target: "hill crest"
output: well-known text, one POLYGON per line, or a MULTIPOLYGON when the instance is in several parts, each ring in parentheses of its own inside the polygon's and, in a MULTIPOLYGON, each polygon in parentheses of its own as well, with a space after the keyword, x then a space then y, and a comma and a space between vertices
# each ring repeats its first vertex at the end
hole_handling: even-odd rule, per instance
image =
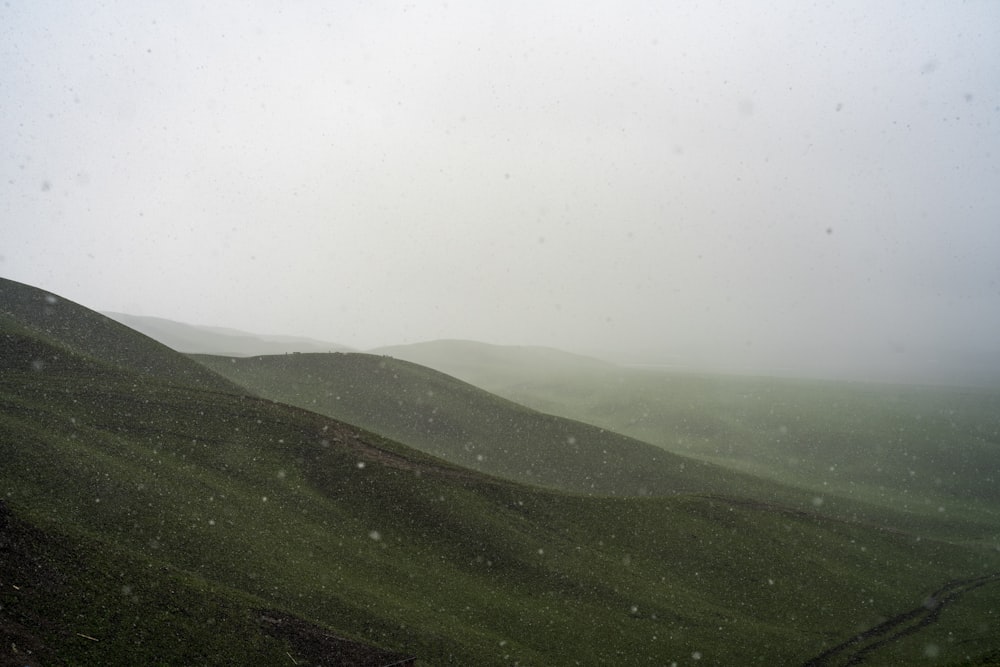
MULTIPOLYGON (((0 277, 0 317, 6 345, 19 345, 23 351, 32 346, 39 352, 59 357, 59 350, 114 369, 137 374, 146 378, 186 385, 197 389, 221 391, 242 391, 234 385, 153 339, 81 305, 41 289, 0 277)), ((35 362, 36 371, 44 368, 44 359, 40 358, 35 362)), ((8 362, 19 357, 7 355, 8 362)))

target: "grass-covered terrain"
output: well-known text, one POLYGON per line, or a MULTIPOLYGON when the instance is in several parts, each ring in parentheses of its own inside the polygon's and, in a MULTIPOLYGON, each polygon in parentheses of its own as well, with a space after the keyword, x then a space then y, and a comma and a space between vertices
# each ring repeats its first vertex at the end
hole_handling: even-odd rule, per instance
MULTIPOLYGON (((805 664, 854 636, 924 604, 941 608, 937 619, 868 653, 866 664, 984 664, 998 648, 997 584, 947 584, 1000 573, 1000 554, 981 546, 950 543, 746 499, 683 494, 658 497, 587 497, 525 486, 462 468, 338 420, 203 382, 193 386, 186 375, 148 373, 140 358, 112 359, 108 350, 79 351, 5 305, 13 291, 26 307, 53 308, 68 326, 94 326, 100 315, 6 280, 0 288, 0 498, 0 655, 7 664, 337 664, 272 631, 275 618, 295 618, 326 633, 418 659, 421 665, 678 665, 805 664), (961 595, 940 605, 927 597, 939 588, 961 595)), ((131 334, 115 329, 104 344, 122 350, 131 334)))
POLYGON ((809 491, 827 502, 842 499, 883 508, 887 513, 909 515, 917 522, 937 521, 945 529, 968 520, 995 527, 1000 521, 1000 390, 672 373, 605 365, 551 352, 543 357, 537 350, 526 356, 524 348, 502 348, 466 342, 439 342, 394 348, 396 354, 428 364, 509 399, 544 412, 579 420, 662 447, 670 452, 718 464, 809 491))
MULTIPOLYGON (((295 405, 360 426, 458 464, 509 479, 579 493, 609 495, 664 495, 678 492, 747 497, 833 516, 867 520, 925 535, 997 543, 995 501, 956 502, 954 497, 930 510, 885 502, 885 495, 855 493, 862 477, 843 488, 830 485, 824 477, 817 480, 792 475, 778 476, 779 465, 755 478, 738 470, 746 464, 719 456, 711 466, 688 455, 679 455, 606 429, 534 411, 422 366, 390 358, 360 354, 296 354, 238 359, 196 355, 198 361, 261 396, 295 405)), ((773 408, 760 403, 758 410, 767 412, 773 408)), ((583 391, 598 384, 579 383, 583 391)), ((641 396, 634 397, 640 405, 646 405, 641 396)), ((936 497, 924 496, 924 505, 936 497)), ((819 417, 803 412, 805 418, 819 417)), ((836 456, 848 456, 842 449, 836 456)))
POLYGON ((193 358, 257 395, 315 411, 362 427, 460 465, 516 481, 585 494, 642 496, 680 493, 733 494, 808 506, 813 498, 758 479, 667 452, 643 442, 584 423, 537 412, 423 366, 379 355, 336 354, 299 354, 238 358, 197 355, 193 358))
POLYGON ((561 415, 589 415, 589 422, 623 432, 672 451, 810 489, 828 496, 847 497, 908 513, 997 523, 1000 519, 1000 392, 975 388, 918 387, 779 379, 696 376, 669 376, 659 373, 631 371, 618 375, 612 392, 605 381, 573 381, 571 390, 560 383, 525 385, 511 389, 508 395, 528 404, 537 403, 561 415))

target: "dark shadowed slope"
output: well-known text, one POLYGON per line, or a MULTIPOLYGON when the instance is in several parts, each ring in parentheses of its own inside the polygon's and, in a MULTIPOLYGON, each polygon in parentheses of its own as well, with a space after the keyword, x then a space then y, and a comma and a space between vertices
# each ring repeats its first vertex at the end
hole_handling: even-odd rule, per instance
POLYGON ((258 395, 319 412, 363 427, 458 464, 517 481, 588 494, 635 495, 659 495, 683 492, 722 493, 806 503, 808 499, 777 485, 667 452, 653 446, 594 426, 534 411, 496 396, 434 370, 405 361, 365 354, 297 354, 248 358, 194 357, 206 366, 258 395))
POLYGON ((207 390, 236 391, 234 385, 161 344, 93 311, 65 299, 28 285, 0 278, 0 346, 20 350, 23 354, 4 354, 5 364, 26 364, 36 372, 45 372, 47 367, 64 363, 94 363, 135 373, 141 378, 184 385, 207 390), (32 347, 37 354, 30 354, 32 347))

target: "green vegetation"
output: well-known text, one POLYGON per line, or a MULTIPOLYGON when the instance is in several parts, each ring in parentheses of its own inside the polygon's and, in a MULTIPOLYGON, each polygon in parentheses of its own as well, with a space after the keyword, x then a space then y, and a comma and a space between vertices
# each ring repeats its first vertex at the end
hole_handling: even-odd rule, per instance
POLYGON ((362 354, 296 354, 247 358, 195 356, 198 361, 257 395, 318 412, 362 427, 460 465, 524 483, 580 493, 604 495, 662 495, 682 492, 744 495, 808 506, 813 496, 793 492, 778 485, 669 453, 650 445, 589 424, 539 413, 427 368, 391 358, 362 354))
MULTIPOLYGON (((1000 554, 981 546, 950 543, 757 501, 681 494, 661 497, 587 497, 526 486, 462 468, 344 422, 261 398, 190 382, 191 374, 146 372, 140 358, 111 363, 111 351, 77 352, 53 334, 38 332, 15 315, 0 319, 0 498, 0 628, 7 662, 47 664, 308 664, 296 644, 259 632, 261 609, 297 616, 334 634, 419 658, 424 665, 664 665, 802 664, 857 632, 914 607, 946 582, 1000 572, 1000 554)), ((996 587, 983 586, 942 612, 939 623, 929 627, 936 651, 930 665, 982 660, 997 649, 996 587)), ((925 650, 920 633, 883 649, 892 659, 925 650)), ((100 316, 62 301, 64 322, 79 327, 100 316)), ((165 368, 186 368, 179 357, 165 368)), ((22 297, 45 300, 33 289, 22 297)))
POLYGON ((538 403, 560 415, 589 415, 589 422, 625 433, 673 451, 812 490, 823 495, 851 498, 897 511, 956 520, 979 520, 996 525, 1000 518, 1000 392, 978 389, 855 384, 797 380, 696 376, 671 376, 660 373, 625 371, 612 380, 572 380, 571 390, 557 383, 524 385, 503 393, 528 405, 538 403))
POLYGON ((575 364, 569 355, 531 353, 529 363, 521 349, 442 341, 396 348, 398 355, 425 362, 522 405, 624 434, 683 456, 717 464, 804 490, 824 500, 823 510, 836 503, 867 516, 947 535, 986 535, 993 545, 1000 546, 994 528, 1000 521, 1000 391, 974 388, 906 386, 771 378, 685 374, 600 365, 588 359, 575 364))
POLYGON ((36 371, 51 365, 56 370, 66 370, 65 364, 99 364, 110 370, 126 368, 140 379, 153 379, 200 389, 238 392, 242 390, 157 342, 105 317, 97 315, 59 297, 16 282, 0 278, 0 331, 7 334, 1 342, 0 369, 14 371, 33 366, 36 371), (47 350, 38 349, 33 355, 26 349, 14 349, 18 346, 38 346, 47 345, 47 350))
POLYGON ((259 632, 255 616, 247 612, 252 601, 236 591, 220 591, 216 585, 172 567, 164 561, 137 557, 131 549, 123 549, 110 542, 71 536, 56 530, 44 532, 15 517, 0 518, 0 631, 2 664, 21 665, 85 664, 101 665, 158 664, 277 664, 287 659, 288 646, 259 632))

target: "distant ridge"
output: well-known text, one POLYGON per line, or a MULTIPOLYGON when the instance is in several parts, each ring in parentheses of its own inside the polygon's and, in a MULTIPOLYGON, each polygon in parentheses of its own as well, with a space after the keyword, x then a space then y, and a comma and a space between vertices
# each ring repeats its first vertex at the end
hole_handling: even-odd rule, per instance
POLYGON ((298 352, 338 352, 352 351, 347 347, 339 344, 305 337, 257 334, 230 328, 195 325, 158 317, 142 316, 106 311, 104 315, 148 336, 179 352, 193 354, 214 354, 239 357, 298 352))
POLYGON ((615 364, 591 357, 544 346, 505 346, 467 340, 443 339, 412 344, 381 347, 368 351, 372 354, 384 355, 429 367, 483 388, 489 390, 532 379, 547 379, 566 372, 598 372, 616 368, 615 364))

